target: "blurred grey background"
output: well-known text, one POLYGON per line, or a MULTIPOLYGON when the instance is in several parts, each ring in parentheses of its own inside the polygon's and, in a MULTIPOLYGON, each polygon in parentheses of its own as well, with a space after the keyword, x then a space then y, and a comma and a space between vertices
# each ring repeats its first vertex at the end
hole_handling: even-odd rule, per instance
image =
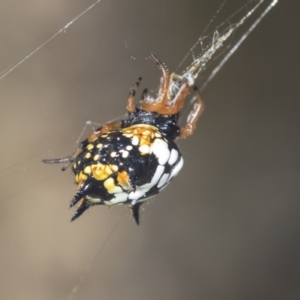
MULTIPOLYGON (((72 213, 67 207, 75 191, 71 171, 60 172, 60 165, 43 165, 40 159, 71 154, 85 121, 105 122, 124 113, 128 90, 137 77, 143 76, 142 88, 156 89, 160 74, 155 65, 146 58, 152 51, 174 71, 215 13, 222 1, 169 0, 136 1, 102 0, 99 4, 0 81, 0 122, 1 128, 0 195, 0 299, 66 299, 90 263, 91 267, 74 299, 175 299, 300 299, 300 241, 299 196, 300 192, 299 125, 300 97, 299 86, 299 1, 281 1, 261 23, 203 92, 206 109, 195 134, 189 139, 178 142, 186 161, 184 169, 169 187, 142 209, 140 227, 135 225, 129 212, 122 206, 112 208, 94 207, 74 223, 69 223, 72 213)), ((93 1, 12 1, 0 1, 0 71, 20 61, 90 5, 93 1)), ((220 21, 239 8, 242 1, 236 1, 227 5, 219 16, 220 21)))

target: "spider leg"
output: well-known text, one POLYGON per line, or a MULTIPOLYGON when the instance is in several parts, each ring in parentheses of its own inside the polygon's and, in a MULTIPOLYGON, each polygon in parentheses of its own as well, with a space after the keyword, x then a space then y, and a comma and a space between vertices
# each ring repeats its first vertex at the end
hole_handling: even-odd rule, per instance
POLYGON ((121 126, 120 122, 113 122, 104 125, 100 127, 88 137, 88 138, 81 142, 79 146, 73 155, 67 157, 52 159, 43 159, 42 162, 48 164, 66 163, 65 164, 61 170, 64 171, 71 165, 82 152, 85 147, 90 143, 94 141, 100 136, 114 129, 118 128, 122 127, 121 126))
POLYGON ((110 122, 112 123, 105 124, 100 127, 89 136, 87 140, 89 144, 90 143, 93 142, 100 136, 108 132, 113 130, 114 129, 121 128, 121 123, 118 121, 114 121, 116 122, 110 122))
POLYGON ((161 83, 157 98, 158 101, 157 102, 162 104, 159 105, 164 105, 167 99, 168 93, 169 84, 170 78, 169 73, 165 65, 153 54, 152 53, 151 57, 157 65, 160 70, 161 68, 162 74, 161 83))
POLYGON ((184 83, 180 88, 173 101, 173 105, 172 109, 177 112, 179 112, 183 106, 185 100, 189 93, 190 89, 189 85, 186 83, 184 83))
POLYGON ((156 112, 160 113, 160 110, 167 105, 169 88, 170 78, 169 72, 168 71, 165 65, 153 54, 151 54, 151 57, 157 65, 162 72, 161 82, 156 101, 152 101, 146 100, 142 101, 140 105, 143 110, 150 112, 156 112))
POLYGON ((145 88, 142 93, 141 98, 141 100, 145 100, 148 94, 148 90, 149 89, 145 88))
POLYGON ((199 92, 198 88, 194 85, 194 87, 193 87, 197 98, 197 102, 195 103, 193 108, 191 112, 189 114, 187 119, 187 123, 184 127, 180 129, 180 133, 179 137, 182 138, 186 138, 193 134, 193 133, 196 128, 196 124, 204 110, 204 103, 199 92))
POLYGON ((80 143, 80 145, 73 155, 69 157, 65 158, 68 162, 63 166, 62 171, 65 171, 71 164, 81 153, 88 143, 92 143, 94 141, 100 136, 114 129, 118 128, 122 127, 121 126, 120 122, 113 122, 101 126, 87 138, 87 139, 80 143))
POLYGON ((69 162, 71 158, 71 156, 62 158, 50 159, 43 159, 42 162, 48 164, 56 164, 60 163, 69 162))
POLYGON ((66 157, 62 158, 50 159, 43 159, 42 162, 48 164, 67 163, 62 167, 62 171, 65 171, 71 164, 80 154, 83 150, 83 149, 88 143, 88 139, 87 139, 80 143, 80 144, 78 148, 73 155, 66 157))
POLYGON ((138 81, 135 82, 134 86, 130 89, 129 94, 127 101, 127 105, 126 108, 129 113, 135 112, 135 108, 134 99, 136 92, 142 79, 142 77, 140 77, 139 76, 138 81))
POLYGON ((100 136, 114 129, 118 128, 122 127, 121 126, 120 122, 116 121, 111 123, 105 124, 100 127, 87 138, 87 139, 80 143, 79 147, 78 148, 75 152, 70 158, 69 162, 67 164, 66 163, 62 169, 62 171, 66 170, 76 158, 80 155, 83 150, 88 144, 93 142, 100 136))
POLYGON ((161 82, 156 101, 144 99, 140 105, 143 110, 151 112, 156 112, 160 114, 168 115, 172 115, 176 114, 180 111, 189 92, 192 82, 189 78, 185 78, 185 82, 181 83, 179 90, 173 100, 172 94, 172 90, 173 84, 174 86, 179 78, 182 81, 182 78, 174 73, 170 76, 166 67, 156 56, 152 54, 151 57, 162 71, 162 75, 161 82))
MULTIPOLYGON (((159 113, 161 114, 172 115, 178 113, 181 109, 187 96, 188 95, 190 90, 190 85, 189 87, 188 83, 183 83, 172 101, 170 101, 171 103, 160 108, 159 113)), ((170 79, 170 85, 169 89, 170 91, 171 84, 177 79, 175 78, 180 77, 174 73, 172 73, 170 79)))

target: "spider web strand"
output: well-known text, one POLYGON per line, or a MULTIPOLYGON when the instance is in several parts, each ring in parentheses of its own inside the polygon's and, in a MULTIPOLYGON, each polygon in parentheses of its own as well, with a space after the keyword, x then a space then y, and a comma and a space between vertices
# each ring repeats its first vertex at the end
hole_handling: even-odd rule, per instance
MULTIPOLYGON (((224 33, 220 35, 216 31, 213 40, 207 48, 204 53, 195 58, 189 67, 183 72, 182 77, 187 79, 192 80, 196 79, 201 72, 205 69, 207 63, 211 60, 212 56, 216 53, 218 49, 222 47, 223 45, 241 25, 243 25, 246 20, 266 1, 264 0, 260 0, 247 14, 236 23, 228 28, 224 33)), ((277 4, 278 0, 273 0, 253 23, 247 31, 243 35, 235 44, 231 49, 228 54, 224 57, 208 78, 204 83, 200 90, 202 91, 223 66, 228 59, 232 56, 242 43, 254 29, 270 10, 277 4)))
MULTIPOLYGON (((266 15, 278 2, 278 0, 273 0, 270 4, 262 13, 250 27, 246 32, 236 43, 227 54, 220 62, 216 68, 212 71, 210 75, 203 84, 200 90, 201 91, 205 90, 204 89, 220 70, 228 60, 236 51, 243 42, 262 20, 266 15)), ((252 14, 253 12, 254 11, 249 12, 252 14)), ((247 15, 246 18, 248 17, 247 15)))
POLYGON ((11 67, 6 68, 5 70, 1 72, 0 80, 1 80, 18 67, 42 48, 57 36, 62 33, 75 22, 81 17, 85 14, 100 2, 102 0, 98 0, 95 2, 82 12, 74 18, 59 30, 44 42, 41 44, 30 53, 18 62, 11 67))

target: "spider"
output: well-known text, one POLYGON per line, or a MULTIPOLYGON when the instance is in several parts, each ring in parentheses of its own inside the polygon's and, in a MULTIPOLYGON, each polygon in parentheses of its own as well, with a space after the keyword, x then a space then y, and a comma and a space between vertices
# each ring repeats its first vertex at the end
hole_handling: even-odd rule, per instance
POLYGON ((176 176, 183 166, 183 158, 175 142, 176 138, 186 138, 193 134, 198 120, 204 109, 204 104, 193 78, 184 78, 172 72, 170 76, 166 66, 153 53, 151 57, 162 73, 161 82, 156 99, 149 97, 146 89, 142 92, 142 97, 138 105, 135 105, 134 97, 142 79, 141 76, 130 90, 126 107, 128 114, 124 120, 105 124, 100 127, 81 143, 73 155, 57 159, 44 159, 43 163, 66 163, 61 170, 65 171, 71 163, 77 185, 77 191, 70 204, 70 208, 78 203, 78 208, 72 217, 71 222, 77 218, 90 207, 96 205, 105 205, 110 206, 118 204, 127 204, 131 211, 135 222, 139 225, 139 210, 142 203, 158 193, 167 186, 174 176, 176 176), (180 129, 178 124, 179 114, 192 86, 197 100, 188 116, 186 125, 180 129))

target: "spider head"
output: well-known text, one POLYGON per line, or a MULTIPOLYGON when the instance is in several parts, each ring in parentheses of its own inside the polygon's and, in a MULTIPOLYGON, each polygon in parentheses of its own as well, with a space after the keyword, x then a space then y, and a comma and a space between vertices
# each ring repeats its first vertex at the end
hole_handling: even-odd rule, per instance
POLYGON ((138 107, 134 112, 128 114, 128 118, 122 121, 122 127, 128 127, 133 125, 142 124, 146 124, 151 125, 157 127, 162 134, 169 137, 170 139, 175 140, 178 136, 180 132, 180 129, 178 125, 179 113, 170 115, 162 114, 156 112, 146 111, 138 107))

